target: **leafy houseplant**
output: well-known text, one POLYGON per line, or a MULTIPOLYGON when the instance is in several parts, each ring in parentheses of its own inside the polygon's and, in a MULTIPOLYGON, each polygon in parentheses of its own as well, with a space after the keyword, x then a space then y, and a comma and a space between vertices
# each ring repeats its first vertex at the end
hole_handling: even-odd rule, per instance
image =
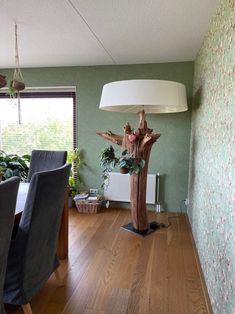
POLYGON ((108 180, 109 176, 109 172, 116 166, 118 162, 118 158, 116 158, 114 149, 111 144, 110 146, 106 148, 101 152, 100 157, 100 164, 103 170, 102 172, 102 176, 103 182, 101 187, 104 188, 106 180, 108 180))
POLYGON ((122 152, 121 156, 118 161, 118 164, 120 168, 120 172, 123 173, 129 173, 130 175, 134 173, 139 173, 143 168, 145 163, 143 159, 138 160, 138 159, 133 157, 129 154, 127 149, 126 149, 122 152))
POLYGON ((28 173, 29 167, 30 155, 27 155, 19 156, 16 154, 7 154, 3 151, 0 151, 0 179, 5 180, 13 176, 18 176, 20 177, 22 181, 26 181, 28 173))
POLYGON ((140 159, 138 159, 129 154, 128 150, 126 149, 122 152, 120 157, 119 158, 115 156, 115 152, 114 148, 110 145, 110 146, 106 148, 101 152, 100 157, 100 164, 103 169, 102 176, 103 182, 102 186, 104 189, 107 185, 107 183, 106 183, 109 178, 109 172, 110 172, 117 166, 121 167, 120 168, 120 172, 124 174, 125 173, 129 173, 130 175, 134 173, 139 173, 143 168, 145 164, 144 160, 140 159))
POLYGON ((73 199, 76 194, 77 194, 79 185, 82 181, 81 177, 79 173, 79 169, 83 166, 86 166, 86 163, 81 159, 81 155, 80 151, 76 148, 75 149, 71 151, 68 153, 67 162, 73 165, 72 166, 70 173, 69 180, 69 202, 71 206, 69 207, 72 207, 73 199))
POLYGON ((5 170, 6 169, 2 166, 0 166, 0 183, 2 181, 5 170))

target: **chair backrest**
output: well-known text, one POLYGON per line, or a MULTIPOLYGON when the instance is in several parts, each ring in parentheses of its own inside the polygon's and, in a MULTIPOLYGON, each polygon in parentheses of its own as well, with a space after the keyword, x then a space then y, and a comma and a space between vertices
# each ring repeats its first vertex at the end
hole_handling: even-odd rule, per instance
POLYGON ((12 230, 14 222, 15 210, 16 201, 18 189, 20 181, 20 177, 13 177, 9 179, 0 183, 0 313, 4 313, 2 302, 1 304, 3 293, 3 286, 5 278, 6 267, 7 259, 10 243, 12 230))
POLYGON ((30 164, 28 176, 28 181, 29 183, 31 179, 33 174, 37 172, 55 169, 62 166, 66 163, 67 155, 67 151, 59 151, 39 150, 33 150, 31 155, 31 159, 30 164))
POLYGON ((6 279, 4 290, 4 300, 6 303, 25 304, 29 302, 33 296, 45 283, 49 277, 59 265, 59 263, 56 255, 58 238, 59 231, 64 204, 65 197, 71 165, 66 165, 53 170, 38 172, 32 176, 26 201, 24 210, 20 222, 16 237, 11 246, 8 261, 6 279))

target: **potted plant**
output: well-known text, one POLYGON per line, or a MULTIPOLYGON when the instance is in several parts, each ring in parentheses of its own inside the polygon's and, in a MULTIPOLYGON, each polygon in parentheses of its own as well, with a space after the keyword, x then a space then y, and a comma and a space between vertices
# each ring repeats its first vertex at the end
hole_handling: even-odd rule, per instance
POLYGON ((15 68, 12 81, 10 82, 9 93, 11 97, 15 97, 17 94, 19 99, 20 96, 20 92, 25 89, 25 85, 22 73, 21 72, 19 59, 18 46, 18 38, 17 29, 17 25, 15 22, 15 68))
POLYGON ((103 189, 107 183, 109 177, 109 173, 118 163, 118 158, 116 158, 114 149, 111 144, 109 147, 107 147, 101 152, 100 157, 100 164, 103 170, 102 172, 102 176, 103 182, 101 186, 103 189))
POLYGON ((7 84, 6 76, 5 76, 1 74, 0 75, 0 88, 2 88, 6 86, 7 84))
POLYGON ((104 188, 108 186, 109 173, 117 166, 121 167, 120 168, 120 172, 124 174, 129 173, 130 175, 134 173, 139 173, 143 168, 145 164, 144 160, 140 159, 138 159, 129 154, 128 150, 126 149, 122 152, 120 157, 119 158, 115 156, 115 152, 114 148, 110 145, 110 146, 106 148, 101 152, 100 157, 100 164, 103 170, 102 172, 102 176, 103 182, 101 187, 104 188))
POLYGON ((3 151, 0 151, 0 177, 1 177, 3 181, 13 176, 18 176, 20 177, 22 181, 26 181, 27 179, 29 167, 30 155, 27 155, 19 156, 16 154, 7 154, 3 151))
POLYGON ((67 160, 68 163, 72 164, 72 167, 70 172, 69 181, 69 201, 68 199, 69 205, 68 203, 69 208, 75 206, 74 199, 73 201, 74 196, 78 193, 78 188, 82 181, 81 177, 79 173, 79 169, 81 169, 81 167, 86 165, 86 164, 81 158, 81 153, 77 148, 73 149, 75 150, 69 151, 68 155, 67 160))
POLYGON ((0 165, 0 181, 1 183, 5 170, 5 168, 4 167, 0 165))
POLYGON ((145 163, 143 159, 139 160, 129 154, 127 149, 126 149, 122 152, 121 156, 118 161, 118 164, 120 168, 120 172, 124 174, 128 173, 130 174, 135 173, 139 173, 143 168, 145 163))
POLYGON ((24 82, 17 79, 13 79, 10 83, 9 90, 9 95, 11 98, 15 98, 17 94, 18 96, 19 94, 19 92, 25 89, 25 84, 24 82))
POLYGON ((101 152, 100 157, 101 161, 106 161, 104 160, 108 161, 106 162, 111 161, 115 159, 115 151, 113 147, 112 146, 111 144, 109 147, 107 147, 101 152))

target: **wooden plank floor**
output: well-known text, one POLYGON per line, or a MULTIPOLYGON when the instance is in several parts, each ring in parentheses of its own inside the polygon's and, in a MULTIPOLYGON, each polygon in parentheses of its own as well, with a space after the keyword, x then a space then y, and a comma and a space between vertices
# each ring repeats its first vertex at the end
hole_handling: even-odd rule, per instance
MULTIPOLYGON (((60 272, 65 284, 63 287, 57 287, 54 276, 51 277, 45 286, 33 299, 31 303, 34 314, 40 313, 47 314, 120 314, 124 313, 143 314, 170 314, 211 313, 211 309, 206 300, 206 292, 200 275, 200 271, 196 259, 189 226, 186 216, 182 215, 172 220, 172 225, 167 229, 161 229, 144 238, 132 234, 121 229, 120 226, 130 221, 130 210, 109 209, 99 214, 80 214, 74 209, 70 209, 70 231, 69 259, 61 263, 60 272)), ((167 214, 160 213, 157 217, 157 221, 167 223, 167 214)), ((7 313, 22 313, 21 308, 7 308, 7 313)), ((156 220, 156 214, 150 211, 148 220, 156 220)))

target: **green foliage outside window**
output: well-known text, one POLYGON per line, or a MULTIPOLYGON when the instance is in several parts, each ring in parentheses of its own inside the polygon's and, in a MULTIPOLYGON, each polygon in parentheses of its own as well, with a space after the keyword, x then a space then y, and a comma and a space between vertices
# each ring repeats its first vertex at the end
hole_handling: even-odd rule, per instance
POLYGON ((21 155, 26 154, 30 154, 33 149, 62 150, 67 150, 68 148, 73 146, 72 143, 71 123, 63 122, 55 120, 51 120, 35 124, 34 123, 20 124, 11 124, 1 129, 0 149, 7 152, 21 155))

